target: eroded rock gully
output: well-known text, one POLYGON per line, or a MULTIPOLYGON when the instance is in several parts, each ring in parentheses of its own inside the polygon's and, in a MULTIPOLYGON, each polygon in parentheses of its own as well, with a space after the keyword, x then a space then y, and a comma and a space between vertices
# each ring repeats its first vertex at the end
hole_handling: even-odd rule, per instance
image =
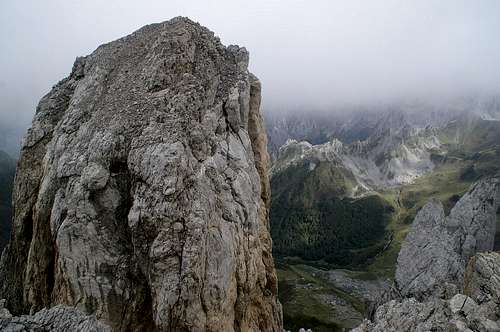
POLYGON ((243 47, 222 45, 212 32, 184 17, 146 26, 128 36, 101 46, 89 56, 77 59, 69 77, 61 81, 40 101, 33 123, 24 140, 14 190, 15 213, 11 240, 2 257, 0 298, 6 298, 9 309, 16 315, 60 304, 74 306, 88 314, 94 314, 114 330, 209 331, 282 331, 281 307, 277 299, 277 281, 271 251, 271 241, 268 229, 269 183, 266 172, 268 160, 265 132, 260 111, 260 82, 247 70, 249 55, 243 47))

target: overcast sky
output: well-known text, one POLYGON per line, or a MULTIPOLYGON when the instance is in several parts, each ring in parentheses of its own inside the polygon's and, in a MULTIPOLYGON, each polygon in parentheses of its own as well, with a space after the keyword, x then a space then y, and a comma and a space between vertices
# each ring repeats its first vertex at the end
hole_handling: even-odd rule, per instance
POLYGON ((187 16, 214 31, 225 44, 238 44, 248 48, 251 58, 251 69, 263 82, 263 107, 273 110, 296 108, 313 109, 334 107, 343 103, 365 103, 395 99, 437 97, 474 92, 500 92, 500 1, 474 0, 415 0, 345 1, 251 0, 198 1, 180 0, 137 1, 121 0, 43 0, 0 0, 0 124, 11 121, 25 125, 30 122, 38 100, 60 79, 67 76, 76 57, 89 54, 99 45, 130 33, 146 24, 163 21, 179 15, 187 16))

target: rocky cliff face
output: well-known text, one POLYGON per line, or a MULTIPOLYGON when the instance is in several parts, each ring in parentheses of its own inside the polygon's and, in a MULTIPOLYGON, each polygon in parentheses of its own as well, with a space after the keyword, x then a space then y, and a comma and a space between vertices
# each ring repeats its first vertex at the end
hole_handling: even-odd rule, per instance
POLYGON ((431 297, 421 302, 413 298, 398 300, 392 300, 379 307, 376 311, 372 321, 365 320, 354 332, 441 331, 473 332, 477 331, 481 332, 500 331, 500 285, 498 275, 500 271, 500 253, 479 253, 471 259, 467 268, 467 275, 464 282, 453 297, 447 300, 439 297, 431 297))
POLYGON ((475 184, 460 200, 446 218, 441 203, 432 200, 419 212, 405 241, 402 246, 398 259, 394 289, 378 301, 382 304, 374 311, 371 321, 366 320, 355 332, 381 331, 500 331, 500 280, 498 276, 500 269, 500 254, 492 252, 496 221, 496 213, 499 201, 498 180, 488 179, 475 184))
MULTIPOLYGON (((492 170, 488 159, 496 159, 490 163, 498 163, 497 153, 491 152, 487 155, 485 150, 493 149, 497 150, 500 137, 500 122, 496 118, 499 111, 498 97, 489 97, 452 100, 442 105, 396 103, 384 106, 376 106, 372 109, 346 109, 342 112, 290 114, 279 115, 268 114, 268 123, 269 147, 273 155, 273 174, 282 172, 291 166, 306 162, 316 164, 320 161, 326 161, 341 167, 356 179, 357 184, 354 188, 352 195, 360 195, 367 191, 379 191, 386 188, 413 183, 418 178, 433 171, 435 167, 447 162, 471 160, 481 168, 482 176, 495 174, 496 170, 492 170)), ((469 181, 477 180, 480 176, 472 177, 469 181)))
POLYGON ((430 202, 420 210, 413 223, 412 228, 401 248, 398 259, 396 273, 396 284, 403 296, 425 297, 436 292, 450 291, 446 285, 460 285, 463 281, 466 265, 470 258, 477 253, 493 250, 496 225, 496 212, 498 208, 498 181, 494 179, 490 179, 477 182, 458 202, 446 218, 442 204, 436 200, 430 202))
POLYGON ((15 213, 11 240, 2 257, 0 296, 7 299, 8 307, 16 314, 59 304, 73 305, 87 313, 93 313, 116 330, 209 331, 282 331, 281 310, 277 297, 277 283, 271 251, 271 241, 268 229, 269 185, 266 173, 267 165, 266 136, 259 111, 261 83, 248 72, 248 52, 237 46, 224 47, 212 32, 185 18, 177 18, 167 22, 147 26, 126 37, 101 46, 91 55, 76 60, 71 75, 57 84, 40 102, 33 124, 23 143, 14 193, 15 213))

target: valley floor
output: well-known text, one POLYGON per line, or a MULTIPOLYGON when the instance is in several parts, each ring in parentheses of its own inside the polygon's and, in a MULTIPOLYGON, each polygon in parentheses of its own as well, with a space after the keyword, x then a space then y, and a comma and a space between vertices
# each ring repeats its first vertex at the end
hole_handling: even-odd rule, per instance
POLYGON ((292 331, 297 331, 302 327, 310 328, 314 331, 341 331, 345 328, 351 329, 359 325, 363 319, 365 310, 365 304, 367 300, 373 299, 384 289, 389 285, 390 281, 377 278, 370 273, 346 270, 331 270, 304 264, 297 264, 286 260, 278 262, 278 274, 280 286, 279 292, 284 312, 285 329, 292 331))

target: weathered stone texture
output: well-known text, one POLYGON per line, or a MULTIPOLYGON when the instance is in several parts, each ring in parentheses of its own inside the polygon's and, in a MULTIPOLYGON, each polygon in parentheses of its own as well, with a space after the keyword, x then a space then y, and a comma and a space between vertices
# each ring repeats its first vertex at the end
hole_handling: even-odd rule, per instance
POLYGON ((3 308, 4 300, 0 301, 0 330, 4 332, 92 332, 111 332, 110 328, 98 320, 93 316, 87 316, 77 309, 70 307, 59 305, 49 309, 43 309, 33 315, 25 315, 17 317, 12 316, 8 310, 3 308))
POLYGON ((366 320, 352 332, 395 332, 406 331, 425 332, 429 331, 478 332, 489 332, 500 331, 499 316, 492 312, 490 307, 480 306, 470 298, 462 294, 458 294, 448 301, 436 298, 430 298, 424 302, 420 302, 413 298, 406 299, 399 301, 393 300, 383 305, 378 308, 372 321, 366 320))
POLYGON ((463 289, 464 293, 479 303, 491 302, 493 306, 496 305, 500 313, 500 253, 496 252, 491 252, 487 253, 481 253, 477 255, 470 260, 466 270, 463 289))
POLYGON ((116 330, 219 331, 282 331, 281 308, 277 298, 277 283, 268 228, 269 186, 267 168, 266 136, 260 112, 260 83, 247 69, 249 57, 246 50, 237 46, 225 47, 209 30, 185 18, 177 18, 167 22, 146 26, 128 36, 101 46, 89 56, 77 59, 70 76, 59 83, 40 102, 32 127, 24 140, 14 192, 15 213, 11 241, 2 258, 0 296, 7 299, 10 309, 17 314, 59 304, 73 305, 87 313, 93 313, 116 330))
POLYGON ((496 227, 496 213, 498 206, 498 181, 494 179, 487 179, 478 182, 459 200, 448 216, 445 216, 442 204, 435 200, 428 203, 419 211, 403 244, 398 257, 396 273, 396 285, 403 296, 414 296, 422 298, 431 295, 441 295, 446 297, 457 292, 456 286, 462 284, 466 265, 469 259, 477 253, 492 250, 494 245, 494 239, 496 227))
POLYGON ((500 253, 486 252, 492 250, 498 205, 498 181, 494 179, 486 179, 477 183, 465 194, 451 211, 449 216, 445 217, 443 206, 438 201, 431 201, 420 210, 415 219, 411 230, 402 246, 397 262, 396 281, 393 288, 377 301, 379 305, 375 305, 370 316, 371 320, 365 320, 354 332, 409 331, 444 331, 483 332, 500 331, 500 253))

